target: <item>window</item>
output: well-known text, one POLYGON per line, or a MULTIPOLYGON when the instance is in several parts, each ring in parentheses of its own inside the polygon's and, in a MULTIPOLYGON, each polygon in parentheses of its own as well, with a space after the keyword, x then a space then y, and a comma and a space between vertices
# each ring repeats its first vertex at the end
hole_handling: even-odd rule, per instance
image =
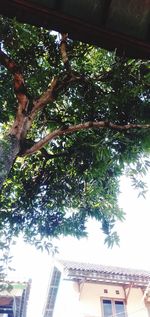
POLYGON ((117 295, 120 294, 119 290, 116 290, 116 293, 117 295))
POLYGON ((106 289, 104 289, 104 293, 108 293, 108 290, 106 289))
POLYGON ((115 316, 122 317, 126 317, 125 308, 124 302, 120 300, 113 300, 107 299, 103 299, 102 301, 103 317, 117 317, 115 316))
POLYGON ((108 317, 112 316, 112 304, 111 300, 103 300, 103 309, 104 317, 108 317))
POLYGON ((47 300, 44 316, 45 317, 52 317, 56 299, 58 289, 61 276, 61 272, 55 267, 54 267, 50 283, 48 295, 47 300))

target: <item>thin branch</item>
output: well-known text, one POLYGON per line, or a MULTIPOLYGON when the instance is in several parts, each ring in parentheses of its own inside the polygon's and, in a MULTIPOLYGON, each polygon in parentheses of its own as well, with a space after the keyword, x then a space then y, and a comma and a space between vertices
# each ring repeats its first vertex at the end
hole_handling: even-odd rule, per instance
MULTIPOLYGON (((56 99, 56 95, 62 90, 71 82, 74 80, 78 79, 75 75, 69 76, 68 75, 63 77, 65 78, 55 77, 53 78, 47 90, 43 93, 39 99, 35 101, 30 116, 30 117, 32 121, 34 117, 37 112, 38 111, 44 107, 47 103, 52 102, 56 99)), ((68 34, 62 34, 62 37, 60 45, 60 50, 63 62, 65 67, 67 71, 70 71, 71 69, 67 53, 67 40, 68 34)))
POLYGON ((45 148, 41 148, 40 150, 42 154, 47 160, 51 159, 55 159, 56 158, 70 155, 70 152, 66 151, 63 151, 59 153, 51 154, 47 152, 45 148))
POLYGON ((121 131, 126 131, 132 129, 149 129, 150 127, 149 123, 144 125, 136 124, 118 125, 111 122, 105 121, 96 121, 94 122, 90 122, 82 123, 77 125, 73 125, 64 130, 60 129, 55 130, 47 135, 25 152, 24 155, 30 155, 38 151, 39 150, 46 144, 52 140, 64 135, 71 134, 82 130, 93 129, 99 129, 104 128, 116 130, 121 131))
POLYGON ((47 90, 42 94, 40 98, 39 98, 35 101, 33 103, 33 107, 31 111, 30 116, 31 121, 33 120, 37 112, 41 110, 46 104, 55 100, 54 96, 54 92, 58 84, 58 78, 56 77, 54 77, 51 82, 50 85, 49 85, 47 90))
POLYGON ((68 57, 67 52, 67 40, 68 34, 62 34, 62 39, 60 45, 60 50, 63 62, 67 71, 67 75, 66 73, 65 76, 61 77, 62 76, 56 77, 54 77, 49 85, 47 90, 42 94, 40 98, 33 102, 33 106, 31 111, 30 114, 30 121, 32 122, 37 112, 41 110, 44 106, 50 102, 53 102, 56 98, 59 92, 64 90, 64 89, 68 87, 69 84, 76 81, 80 79, 80 77, 78 74, 72 73, 73 74, 70 73, 71 69, 71 66, 70 66, 68 57))
POLYGON ((67 51, 67 43, 68 33, 62 33, 62 37, 60 45, 60 50, 62 58, 62 60, 64 64, 64 66, 67 72, 70 72, 71 71, 71 67, 70 65, 68 56, 67 51))

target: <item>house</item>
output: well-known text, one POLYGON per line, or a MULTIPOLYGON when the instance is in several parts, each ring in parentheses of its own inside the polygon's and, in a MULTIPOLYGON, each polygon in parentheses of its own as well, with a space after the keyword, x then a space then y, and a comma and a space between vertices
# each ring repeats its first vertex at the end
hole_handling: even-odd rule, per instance
POLYGON ((87 263, 82 263, 67 261, 56 261, 52 268, 49 282, 47 296, 43 313, 43 317, 112 317, 150 317, 150 272, 139 270, 91 264, 87 263))
POLYGON ((26 317, 27 307, 29 297, 31 282, 29 279, 29 282, 22 282, 24 283, 16 282, 9 282, 9 289, 4 290, 0 291, 0 317, 26 317))

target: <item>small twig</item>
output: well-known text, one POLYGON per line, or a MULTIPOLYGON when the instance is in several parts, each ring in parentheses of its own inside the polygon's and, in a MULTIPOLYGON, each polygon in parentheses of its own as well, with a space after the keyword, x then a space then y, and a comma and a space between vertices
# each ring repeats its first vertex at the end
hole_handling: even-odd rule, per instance
POLYGON ((45 148, 41 148, 40 150, 43 155, 47 160, 51 159, 55 159, 56 158, 65 156, 70 155, 70 152, 66 151, 64 151, 59 153, 51 154, 47 152, 45 148))

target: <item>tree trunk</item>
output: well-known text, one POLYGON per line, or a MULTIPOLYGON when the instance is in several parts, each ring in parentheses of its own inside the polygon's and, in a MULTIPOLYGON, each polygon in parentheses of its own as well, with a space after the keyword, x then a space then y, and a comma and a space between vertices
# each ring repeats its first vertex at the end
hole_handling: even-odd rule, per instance
POLYGON ((18 155, 20 146, 19 145, 19 140, 13 135, 9 135, 6 137, 3 138, 5 139, 0 140, 0 189, 1 189, 5 180, 6 180, 9 173, 17 156, 18 155))

